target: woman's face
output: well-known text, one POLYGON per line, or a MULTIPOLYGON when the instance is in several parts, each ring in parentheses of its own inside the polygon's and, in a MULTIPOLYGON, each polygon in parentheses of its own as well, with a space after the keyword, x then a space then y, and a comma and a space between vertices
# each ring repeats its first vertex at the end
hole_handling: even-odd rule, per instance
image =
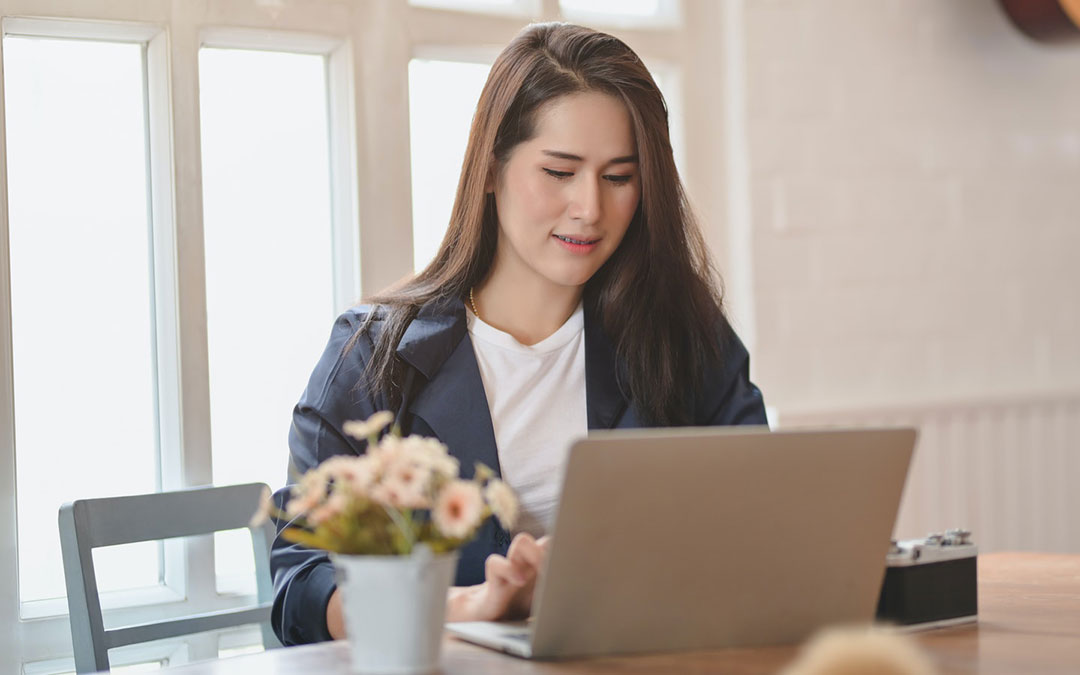
POLYGON ((538 112, 535 137, 515 147, 496 175, 494 189, 499 228, 496 266, 541 278, 561 286, 582 286, 617 249, 638 206, 641 191, 635 143, 630 117, 623 103, 608 94, 589 92, 563 96, 548 103, 538 112))

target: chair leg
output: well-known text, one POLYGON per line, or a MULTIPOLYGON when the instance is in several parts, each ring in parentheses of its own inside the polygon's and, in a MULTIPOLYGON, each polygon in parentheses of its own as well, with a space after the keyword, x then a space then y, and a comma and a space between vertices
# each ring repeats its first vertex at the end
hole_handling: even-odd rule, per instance
POLYGON ((91 549, 77 536, 76 519, 81 516, 71 504, 65 504, 59 511, 58 520, 65 577, 73 651, 77 673, 90 673, 110 670, 108 651, 105 645, 103 620, 98 596, 91 549))

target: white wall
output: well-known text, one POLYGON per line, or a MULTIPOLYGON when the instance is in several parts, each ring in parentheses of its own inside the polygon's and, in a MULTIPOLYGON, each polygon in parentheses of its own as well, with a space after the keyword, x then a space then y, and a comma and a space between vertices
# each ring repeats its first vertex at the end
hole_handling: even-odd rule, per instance
POLYGON ((1071 517, 1080 507, 1073 485, 1080 479, 1080 55, 1080 43, 1049 47, 1030 41, 1011 25, 994 0, 731 0, 743 6, 754 308, 755 322, 754 376, 784 424, 913 424, 922 431, 896 534, 904 538, 959 525, 972 526, 984 548, 1080 551, 1080 524, 1071 517))
POLYGON ((1021 36, 992 0, 747 0, 745 14, 757 336, 755 373, 771 404, 788 411, 1080 391, 1080 267, 1076 259, 1080 246, 1080 45, 1045 47, 1021 36))

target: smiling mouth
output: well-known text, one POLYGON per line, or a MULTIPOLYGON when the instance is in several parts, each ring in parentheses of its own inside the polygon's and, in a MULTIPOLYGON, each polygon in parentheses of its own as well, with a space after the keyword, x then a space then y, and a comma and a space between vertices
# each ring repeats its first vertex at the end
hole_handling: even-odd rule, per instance
POLYGON ((561 235, 556 234, 552 235, 559 239, 565 242, 577 245, 590 245, 595 243, 599 241, 599 239, 585 240, 581 240, 568 237, 561 235))

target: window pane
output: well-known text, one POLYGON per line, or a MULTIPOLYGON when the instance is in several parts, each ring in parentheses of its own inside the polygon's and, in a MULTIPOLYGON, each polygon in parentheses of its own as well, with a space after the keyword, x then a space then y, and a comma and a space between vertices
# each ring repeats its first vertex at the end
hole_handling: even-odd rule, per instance
MULTIPOLYGON (((276 488, 286 483, 287 441, 291 412, 326 341, 334 314, 331 233, 326 59, 317 55, 204 48, 199 57, 205 242, 213 479, 216 484, 262 481, 276 488)), ((242 531, 237 536, 218 535, 218 574, 252 573, 250 538, 242 531)))
POLYGON ((578 16, 609 16, 614 18, 623 17, 638 19, 656 16, 661 10, 661 0, 559 0, 560 8, 567 17, 578 16))
POLYGON ((412 181, 414 268, 419 271, 429 263, 437 251, 446 230, 457 187, 472 117, 490 68, 488 64, 413 59, 409 66, 410 134, 412 181))
POLYGON ((685 145, 683 130, 682 106, 680 72, 677 67, 665 64, 655 64, 649 69, 654 81, 664 97, 669 112, 669 133, 675 162, 681 178, 685 181, 687 176, 684 169, 685 145))
MULTIPOLYGON (((20 598, 25 601, 65 596, 57 523, 58 506, 76 498, 150 492, 156 490, 156 436, 151 249, 148 215, 142 54, 140 45, 8 37, 3 38, 9 206, 20 598)), ((153 585, 158 582, 157 545, 151 543, 100 556, 99 588, 105 590, 153 585)))
POLYGON ((479 12, 488 12, 500 14, 536 14, 539 9, 539 0, 409 0, 409 4, 434 8, 479 12))

